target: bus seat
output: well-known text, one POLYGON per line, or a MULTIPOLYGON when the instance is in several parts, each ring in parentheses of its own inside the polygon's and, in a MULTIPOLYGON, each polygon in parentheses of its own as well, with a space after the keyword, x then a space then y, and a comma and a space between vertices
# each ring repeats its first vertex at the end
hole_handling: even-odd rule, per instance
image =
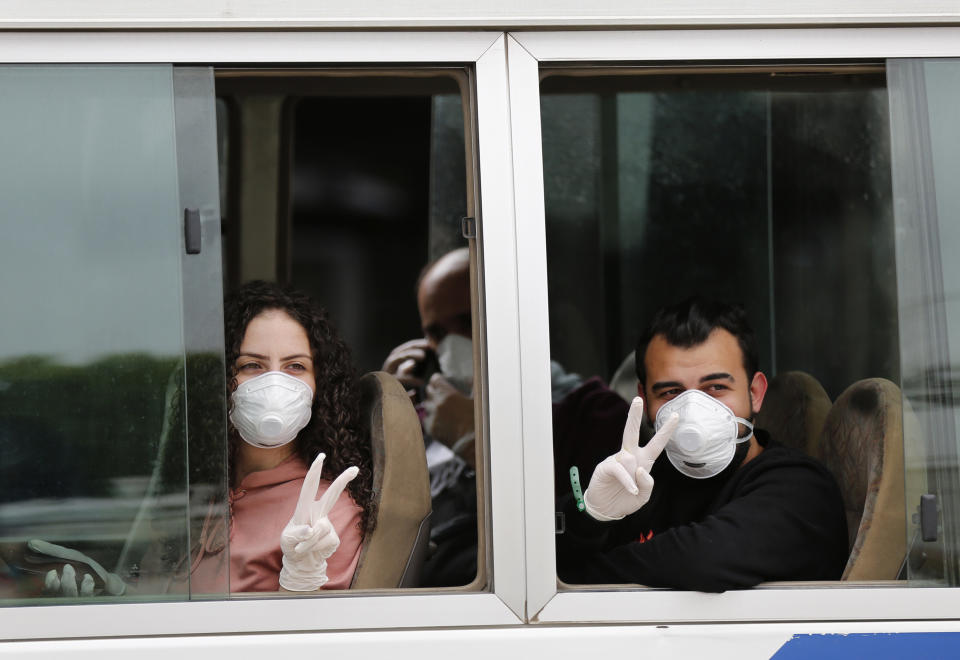
POLYGON ((785 445, 799 449, 811 456, 819 459, 819 446, 825 420, 831 408, 832 402, 824 389, 816 378, 802 371, 788 371, 771 378, 761 409, 757 414, 756 425, 760 428, 770 431, 775 440, 785 445))
POLYGON ((350 589, 414 587, 418 584, 429 541, 431 502, 424 444, 419 419, 407 393, 394 377, 384 372, 371 372, 361 378, 361 419, 372 445, 374 514, 376 519, 376 526, 365 538, 350 589))
POLYGON ((626 401, 630 403, 637 394, 638 379, 636 375, 635 358, 635 351, 631 351, 624 359, 611 377, 609 387, 626 401))
POLYGON ((906 553, 902 403, 900 389, 892 382, 878 377, 855 382, 840 395, 827 416, 821 441, 821 460, 832 473, 840 487, 847 516, 851 552, 841 580, 891 580, 897 578, 906 553))

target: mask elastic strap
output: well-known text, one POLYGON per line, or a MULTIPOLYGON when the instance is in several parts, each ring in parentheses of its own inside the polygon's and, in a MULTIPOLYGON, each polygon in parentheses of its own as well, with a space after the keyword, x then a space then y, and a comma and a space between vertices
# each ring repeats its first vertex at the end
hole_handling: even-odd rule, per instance
POLYGON ((749 433, 743 437, 738 437, 735 441, 736 443, 740 443, 748 441, 755 435, 753 431, 754 427, 753 423, 748 420, 741 418, 735 418, 737 422, 743 424, 749 429, 749 433))

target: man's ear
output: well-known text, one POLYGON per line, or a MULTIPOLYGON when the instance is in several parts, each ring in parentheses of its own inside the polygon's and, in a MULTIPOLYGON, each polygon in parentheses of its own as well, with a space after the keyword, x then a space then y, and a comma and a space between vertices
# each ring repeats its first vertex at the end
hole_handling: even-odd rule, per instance
POLYGON ((758 371, 754 375, 750 385, 750 390, 752 413, 756 413, 760 411, 768 386, 768 382, 766 377, 763 373, 758 371))

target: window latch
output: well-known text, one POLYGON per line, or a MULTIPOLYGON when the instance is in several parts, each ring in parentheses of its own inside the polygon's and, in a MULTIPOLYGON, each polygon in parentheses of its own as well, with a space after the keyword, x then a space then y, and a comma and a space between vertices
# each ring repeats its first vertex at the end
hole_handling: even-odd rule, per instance
POLYGON ((467 239, 472 239, 476 238, 476 225, 474 217, 463 217, 461 220, 461 229, 463 237, 467 239))
POLYGON ((937 541, 938 535, 937 496, 934 494, 922 494, 920 504, 920 515, 921 537, 924 542, 937 541))
POLYGON ((184 227, 185 249, 187 254, 200 254, 202 237, 201 226, 201 215, 199 209, 194 209, 186 208, 184 211, 184 227))

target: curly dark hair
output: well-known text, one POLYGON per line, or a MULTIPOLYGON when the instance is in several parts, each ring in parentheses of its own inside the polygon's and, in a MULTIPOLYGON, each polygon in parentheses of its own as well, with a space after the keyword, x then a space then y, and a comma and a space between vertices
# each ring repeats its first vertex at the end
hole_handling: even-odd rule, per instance
MULTIPOLYGON (((310 421, 295 439, 295 451, 308 466, 322 450, 326 454, 322 476, 330 481, 352 464, 360 469, 357 476, 346 488, 354 500, 363 510, 361 528, 365 532, 371 531, 373 523, 373 464, 370 445, 360 428, 358 376, 353 365, 348 347, 340 338, 326 311, 304 293, 264 281, 252 281, 243 285, 225 299, 225 337, 227 386, 230 392, 237 388, 236 363, 247 327, 251 320, 267 310, 281 310, 295 320, 305 329, 310 343, 316 379, 316 388, 310 421)), ((243 441, 232 425, 229 432, 230 482, 234 486, 237 453, 243 441)))

